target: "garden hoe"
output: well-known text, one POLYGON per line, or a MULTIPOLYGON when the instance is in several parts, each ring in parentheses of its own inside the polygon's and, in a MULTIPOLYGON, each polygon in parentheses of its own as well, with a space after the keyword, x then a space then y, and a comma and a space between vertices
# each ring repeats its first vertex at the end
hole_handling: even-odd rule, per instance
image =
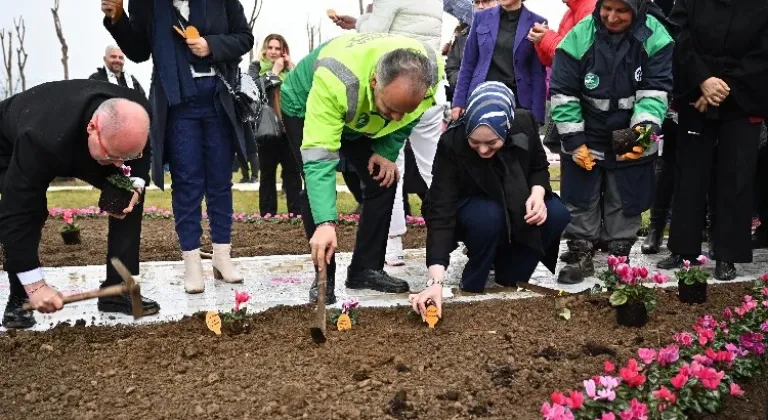
MULTIPOLYGON (((65 305, 70 303, 97 298, 125 295, 130 295, 132 304, 132 313, 135 319, 140 319, 143 315, 143 308, 139 286, 130 272, 119 259, 112 257, 111 262, 124 281, 124 284, 111 286, 106 287, 78 294, 63 296, 63 302, 65 305)), ((33 309, 28 302, 23 307, 24 310, 29 311, 33 309)))
POLYGON ((316 274, 316 279, 318 286, 316 317, 316 326, 310 328, 312 340, 317 344, 323 344, 326 340, 325 334, 326 330, 326 307, 327 285, 327 265, 323 260, 316 274))

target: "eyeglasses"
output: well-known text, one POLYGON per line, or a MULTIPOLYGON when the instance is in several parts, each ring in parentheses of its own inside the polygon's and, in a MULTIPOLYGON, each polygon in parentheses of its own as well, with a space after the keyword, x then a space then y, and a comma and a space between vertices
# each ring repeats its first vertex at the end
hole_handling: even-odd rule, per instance
POLYGON ((99 146, 104 154, 104 158, 102 160, 114 162, 121 162, 133 160, 143 157, 143 152, 139 152, 137 155, 125 157, 115 157, 111 156, 104 146, 101 137, 100 132, 97 127, 97 141, 99 146))
POLYGON ((486 5, 491 5, 497 2, 495 1, 497 0, 474 0, 473 3, 475 6, 486 5))

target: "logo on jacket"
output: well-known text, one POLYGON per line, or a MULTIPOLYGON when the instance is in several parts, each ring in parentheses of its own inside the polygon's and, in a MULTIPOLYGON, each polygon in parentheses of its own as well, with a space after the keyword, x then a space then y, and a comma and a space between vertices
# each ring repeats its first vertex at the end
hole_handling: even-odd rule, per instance
POLYGON ((598 87, 598 86, 600 82, 599 76, 595 74, 590 72, 585 75, 584 81, 584 85, 587 89, 592 90, 598 87))
POLYGON ((366 126, 370 121, 370 116, 365 113, 360 115, 355 125, 356 129, 360 129, 366 126))
POLYGON ((635 78, 636 82, 640 82, 642 79, 642 68, 640 67, 638 67, 635 72, 635 78))

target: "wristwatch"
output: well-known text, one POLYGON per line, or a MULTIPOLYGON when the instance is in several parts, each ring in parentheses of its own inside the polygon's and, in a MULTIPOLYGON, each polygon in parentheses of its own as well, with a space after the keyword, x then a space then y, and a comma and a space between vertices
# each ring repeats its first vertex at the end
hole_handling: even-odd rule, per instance
POLYGON ((427 287, 430 287, 434 285, 439 285, 442 287, 444 284, 444 279, 435 279, 434 277, 430 277, 428 281, 427 282, 427 287))

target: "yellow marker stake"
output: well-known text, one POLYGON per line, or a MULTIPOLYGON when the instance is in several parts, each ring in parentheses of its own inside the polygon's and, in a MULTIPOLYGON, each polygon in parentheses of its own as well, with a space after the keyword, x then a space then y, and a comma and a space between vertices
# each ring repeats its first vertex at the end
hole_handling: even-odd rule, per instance
POLYGON ((337 322, 337 327, 339 331, 350 330, 352 327, 352 323, 350 317, 346 314, 341 314, 338 319, 337 322))
POLYGON ((209 329, 217 335, 221 335, 221 320, 217 312, 209 311, 206 315, 206 323, 209 329))
POLYGON ((429 327, 430 328, 434 328, 438 321, 439 320, 437 307, 433 305, 427 307, 426 314, 426 322, 428 323, 429 327))

